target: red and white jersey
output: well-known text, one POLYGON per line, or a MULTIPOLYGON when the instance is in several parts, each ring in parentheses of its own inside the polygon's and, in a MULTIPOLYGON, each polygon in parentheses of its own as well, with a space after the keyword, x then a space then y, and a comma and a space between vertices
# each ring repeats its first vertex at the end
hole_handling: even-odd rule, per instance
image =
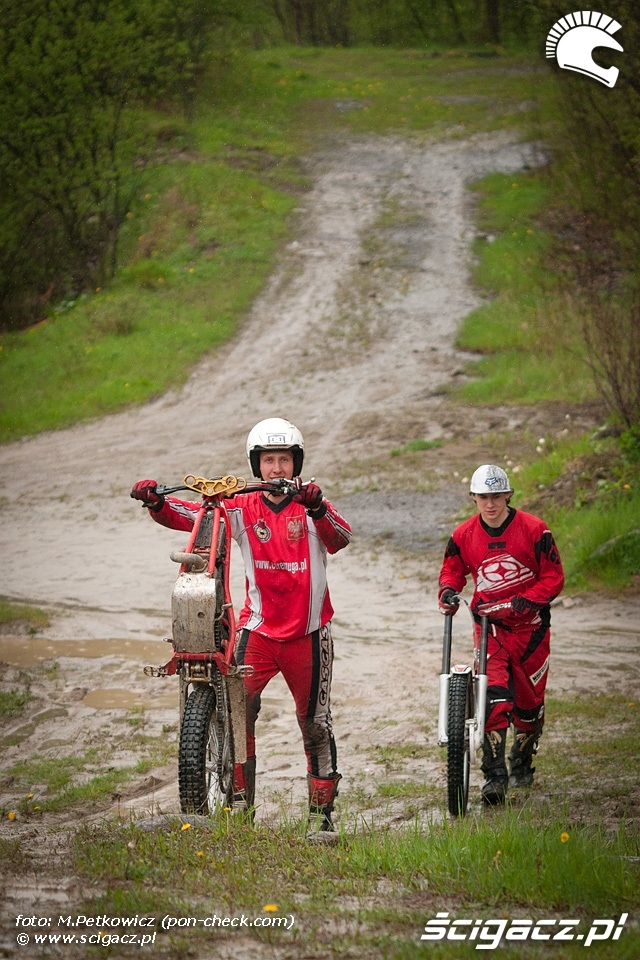
MULTIPOLYGON (((246 578, 246 598, 237 625, 278 640, 300 638, 324 626, 333 616, 326 575, 326 553, 334 554, 349 543, 351 535, 350 526, 327 500, 322 501, 326 511, 318 520, 310 517, 303 506, 288 498, 275 505, 260 492, 226 499, 225 505, 230 521, 232 535, 239 545, 243 556, 246 578)), ((191 530, 200 504, 167 497, 161 510, 150 515, 160 524, 174 529, 191 530)))
MULTIPOLYGON (((509 515, 500 528, 490 528, 477 514, 456 528, 447 545, 439 579, 440 587, 450 587, 459 592, 466 585, 468 575, 472 576, 475 588, 471 604, 473 610, 479 603, 506 600, 518 595, 528 602, 532 621, 540 614, 547 620, 549 603, 563 590, 564 578, 560 557, 551 532, 542 520, 530 514, 509 508, 509 515)), ((522 615, 514 617, 508 614, 503 617, 505 624, 522 624, 522 615)))

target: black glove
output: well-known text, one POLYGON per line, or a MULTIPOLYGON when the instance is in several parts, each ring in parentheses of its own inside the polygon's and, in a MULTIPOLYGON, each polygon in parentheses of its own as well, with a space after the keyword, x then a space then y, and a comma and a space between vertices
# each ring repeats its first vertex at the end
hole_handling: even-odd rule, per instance
POLYGON ((527 599, 521 596, 517 595, 511 598, 511 605, 512 611, 526 619, 530 619, 537 614, 543 605, 527 599))
POLYGON ((442 587, 439 592, 438 599, 439 606, 442 613, 454 615, 458 610, 460 599, 455 590, 450 587, 442 587))
POLYGON ((293 497, 294 501, 300 503, 309 511, 313 513, 319 510, 323 501, 323 496, 321 488, 313 482, 309 482, 301 487, 300 491, 293 497))

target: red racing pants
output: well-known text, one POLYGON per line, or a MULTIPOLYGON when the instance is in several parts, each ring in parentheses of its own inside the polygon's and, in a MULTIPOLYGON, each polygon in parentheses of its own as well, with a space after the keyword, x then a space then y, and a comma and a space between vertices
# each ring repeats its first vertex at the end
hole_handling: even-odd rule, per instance
POLYGON ((330 628, 329 623, 319 630, 298 639, 280 641, 246 629, 242 631, 235 649, 238 664, 253 667, 253 672, 245 676, 244 681, 247 694, 247 758, 255 758, 255 727, 261 704, 261 693, 272 678, 281 673, 294 698, 297 720, 302 734, 308 773, 315 778, 332 778, 336 773, 337 757, 330 710, 330 695, 333 660, 333 645, 330 628))
MULTIPOLYGON (((545 623, 528 624, 521 629, 507 631, 496 624, 491 624, 488 642, 487 674, 488 678, 487 705, 485 727, 487 731, 507 728, 511 720, 516 730, 524 732, 541 732, 544 718, 544 696, 548 674, 550 645, 550 629, 545 623)), ((476 624, 476 645, 479 645, 480 628, 476 624)))

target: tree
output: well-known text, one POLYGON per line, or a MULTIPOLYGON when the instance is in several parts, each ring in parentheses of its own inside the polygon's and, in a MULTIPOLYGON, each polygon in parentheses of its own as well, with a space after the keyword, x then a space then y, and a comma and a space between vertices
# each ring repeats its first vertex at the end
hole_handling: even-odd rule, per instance
MULTIPOLYGON (((556 110, 558 121, 553 132, 551 178, 569 224, 574 252, 572 265, 575 296, 582 321, 587 356, 596 384, 612 412, 628 427, 637 426, 640 418, 640 170, 640 8, 634 0, 609 0, 605 12, 622 25, 615 35, 623 47, 623 53, 606 51, 606 66, 614 62, 621 70, 614 90, 583 76, 558 69, 556 80, 556 110)), ((537 0, 536 5, 543 26, 541 37, 568 10, 556 0, 537 0)))
POLYGON ((350 22, 350 14, 351 0, 269 0, 273 14, 281 26, 284 39, 300 45, 349 45, 351 41, 350 22))
POLYGON ((501 40, 500 5, 500 0, 486 0, 486 6, 485 11, 488 39, 491 44, 499 44, 501 40))
POLYGON ((0 165, 3 255, 0 259, 0 313, 5 325, 20 326, 41 309, 43 296, 78 292, 88 285, 101 284, 115 267, 118 232, 129 203, 122 190, 134 151, 131 108, 142 99, 189 82, 193 69, 188 45, 175 35, 175 6, 167 0, 25 0, 19 5, 2 0, 0 38, 0 165))

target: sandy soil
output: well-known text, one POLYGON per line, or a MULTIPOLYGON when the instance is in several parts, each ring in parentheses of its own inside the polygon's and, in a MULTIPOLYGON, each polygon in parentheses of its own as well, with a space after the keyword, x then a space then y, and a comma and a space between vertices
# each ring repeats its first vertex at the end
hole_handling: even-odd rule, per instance
MULTIPOLYGON (((314 476, 354 526, 354 544, 330 561, 336 653, 333 711, 343 782, 343 817, 349 817, 348 792, 358 786, 373 794, 376 761, 384 748, 416 743, 416 755, 390 774, 422 780, 433 790, 419 815, 432 815, 438 790, 444 799, 443 756, 421 747, 435 745, 442 622, 434 602, 438 550, 467 498, 461 476, 484 458, 513 455, 529 429, 552 432, 589 426, 590 412, 547 410, 486 410, 469 417, 448 403, 442 389, 461 373, 467 358, 452 347, 459 321, 480 302, 469 281, 472 235, 467 182, 492 171, 515 172, 536 160, 536 150, 495 135, 432 145, 379 137, 332 144, 309 161, 314 184, 301 203, 293 239, 235 341, 197 366, 184 389, 118 415, 0 449, 2 485, 0 548, 4 557, 3 594, 47 606, 53 623, 41 636, 0 637, 4 689, 10 688, 24 667, 33 672, 34 713, 4 731, 4 762, 10 766, 24 755, 67 756, 119 734, 131 709, 144 708, 144 734, 167 737, 177 718, 176 681, 145 678, 141 667, 168 660, 169 602, 176 569, 168 553, 183 546, 180 535, 157 528, 128 496, 133 481, 146 475, 170 484, 186 474, 247 473, 243 441, 250 427, 263 416, 282 415, 298 423, 308 443, 304 477, 314 476), (414 438, 443 439, 419 488, 400 469, 389 472, 389 451, 414 438), (511 431, 510 444, 496 439, 511 431)), ((587 597, 556 606, 551 692, 627 689, 638 680, 638 602, 587 597)), ((277 679, 267 690, 258 733, 258 817, 269 818, 300 807, 306 790, 301 744, 287 690, 277 679)), ((175 764, 155 770, 114 799, 111 814, 178 811, 175 764)), ((48 824, 17 821, 0 826, 2 836, 42 836, 48 824)), ((465 660, 470 621, 461 615, 456 623, 465 660)), ((17 801, 6 778, 0 785, 0 803, 6 807, 17 801)), ((72 877, 58 883, 55 897, 74 896, 72 877)), ((29 892, 11 887, 9 911, 29 892)), ((29 882, 42 903, 55 895, 29 882)), ((402 816, 391 803, 382 817, 402 816)), ((237 599, 241 599, 241 573, 234 580, 237 599)), ((118 762, 131 760, 123 748, 118 762)))

